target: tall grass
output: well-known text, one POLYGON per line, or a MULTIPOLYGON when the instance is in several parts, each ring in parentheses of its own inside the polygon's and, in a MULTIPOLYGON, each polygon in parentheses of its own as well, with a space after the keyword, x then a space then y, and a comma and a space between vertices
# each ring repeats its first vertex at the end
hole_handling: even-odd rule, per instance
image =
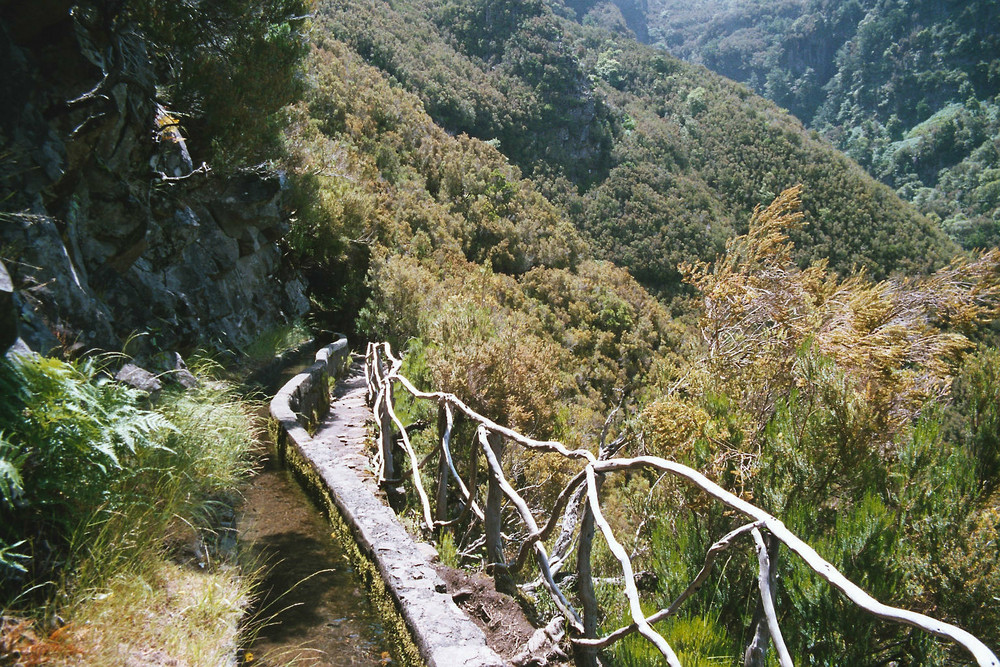
POLYGON ((223 666, 235 655, 238 623, 251 594, 252 582, 241 574, 232 547, 232 516, 240 485, 253 469, 255 406, 197 367, 201 385, 189 391, 166 390, 155 408, 144 406, 144 396, 109 380, 96 361, 69 363, 37 357, 8 361, 0 369, 0 430, 4 435, 0 449, 0 548, 3 615, 31 618, 42 643, 54 628, 53 619, 69 619, 70 631, 60 633, 60 641, 72 641, 86 655, 85 664, 111 665, 179 660, 179 664, 223 666))
POLYGON ((299 319, 288 324, 283 324, 264 332, 245 347, 243 351, 250 364, 268 362, 286 352, 310 340, 313 334, 307 324, 299 319))
MULTIPOLYGON (((681 664, 692 667, 717 667, 736 664, 737 660, 731 653, 731 648, 725 632, 711 616, 680 616, 656 627, 675 651, 681 664)), ((663 664, 663 657, 655 647, 643 637, 634 634, 615 644, 607 656, 614 665, 621 667, 641 667, 663 664)), ((616 627, 629 624, 632 618, 622 612, 616 627)), ((778 663, 769 660, 769 665, 778 663)))

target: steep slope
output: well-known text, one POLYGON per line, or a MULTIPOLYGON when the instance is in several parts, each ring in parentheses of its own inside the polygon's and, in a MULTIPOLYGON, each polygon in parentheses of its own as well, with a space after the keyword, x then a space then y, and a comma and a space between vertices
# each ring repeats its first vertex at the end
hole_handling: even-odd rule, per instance
MULTIPOLYGON (((527 433, 593 449, 604 431, 630 435, 627 454, 651 453, 684 462, 776 511, 844 571, 886 601, 939 614, 996 642, 996 614, 982 611, 1000 588, 1000 568, 984 554, 1000 529, 993 499, 979 484, 995 469, 994 418, 968 410, 997 389, 995 354, 971 355, 975 390, 941 407, 966 341, 946 324, 994 313, 998 295, 995 255, 973 264, 959 262, 935 276, 877 283, 855 274, 841 279, 823 267, 796 268, 786 234, 798 224, 796 189, 779 195, 719 262, 686 268, 688 280, 705 296, 702 307, 690 300, 686 318, 673 318, 626 270, 591 258, 592 247, 542 192, 561 192, 565 209, 590 205, 565 177, 539 178, 549 167, 538 163, 529 179, 490 142, 446 131, 427 113, 427 104, 395 76, 371 64, 348 43, 321 31, 309 61, 307 99, 294 109, 288 140, 296 215, 291 237, 300 262, 308 263, 314 302, 328 304, 341 323, 355 321, 361 334, 389 340, 405 353, 404 374, 422 388, 452 391, 484 414, 527 433), (627 426, 606 418, 617 406, 629 416, 627 426), (365 281, 365 295, 339 289, 365 281)), ((736 517, 667 481, 638 473, 606 480, 605 511, 621 535, 636 536, 635 568, 657 573, 650 604, 665 605, 696 576, 713 541, 736 526, 736 517)), ((780 597, 792 654, 821 665, 948 664, 948 646, 850 610, 789 558, 780 559, 780 597)), ((657 626, 688 658, 729 656, 737 663, 754 631, 747 591, 756 591, 757 571, 751 551, 730 560, 710 595, 697 598, 677 619, 657 626)), ((550 507, 571 471, 557 461, 510 448, 505 456, 531 508, 550 507)), ((633 124, 628 139, 645 148, 660 116, 628 97, 642 67, 634 65, 615 86, 594 84, 609 106, 627 104, 633 124)), ((724 111, 707 107, 718 93, 710 79, 701 94, 684 96, 686 130, 724 123, 724 111)), ((625 640, 608 659, 625 665, 651 662, 648 646, 625 640)), ((403 423, 434 423, 436 407, 399 401, 403 423)), ((438 444, 433 429, 413 431, 421 456, 438 444)), ((612 601, 607 607, 607 631, 627 612, 612 601)), ((620 577, 617 561, 596 564, 597 576, 620 577)), ((774 112, 769 126, 795 123, 774 112)), ((722 206, 706 188, 705 205, 722 206)), ((700 145, 676 147, 694 156, 700 145)), ((471 429, 454 439, 469 442, 471 429)))
POLYGON ((866 0, 840 3, 823 0, 784 0, 778 3, 755 0, 717 0, 691 3, 672 0, 653 0, 647 14, 653 41, 679 56, 746 84, 786 108, 823 134, 872 173, 945 227, 951 236, 967 247, 988 247, 1000 241, 1000 185, 996 141, 1000 133, 1000 59, 1000 6, 988 0, 961 2, 866 0))
POLYGON ((867 9, 859 2, 825 2, 821 0, 782 0, 776 3, 753 0, 707 0, 692 2, 669 0, 651 0, 647 19, 651 25, 651 42, 686 60, 703 65, 729 78, 743 83, 789 110, 806 124, 810 123, 825 99, 823 88, 837 72, 836 54, 854 34, 867 9))
POLYGON ((806 225, 793 231, 800 263, 824 256, 841 272, 859 265, 876 276, 937 266, 954 251, 942 234, 838 153, 804 131, 799 123, 742 87, 599 28, 578 26, 539 3, 372 3, 330 0, 317 4, 306 101, 295 108, 288 137, 296 217, 290 238, 312 287, 312 300, 325 308, 331 325, 422 347, 428 376, 457 391, 463 386, 478 405, 536 428, 553 428, 552 404, 559 402, 588 417, 554 426, 576 436, 591 429, 619 389, 643 387, 645 375, 677 340, 677 331, 647 291, 670 297, 683 294, 678 266, 684 261, 713 259, 758 204, 767 203, 787 185, 805 182, 806 225), (475 370, 453 376, 451 368, 475 370))
MULTIPOLYGON (((925 270, 938 264, 953 251, 941 232, 784 113, 743 88, 602 28, 575 24, 540 2, 402 2, 391 5, 338 0, 317 5, 318 28, 350 45, 354 51, 420 97, 432 118, 450 131, 491 141, 543 189, 593 242, 597 253, 626 267, 647 286, 665 294, 675 293, 680 279, 675 267, 682 259, 713 257, 755 206, 799 181, 806 185, 807 228, 796 237, 801 262, 826 255, 840 271, 860 264, 879 277, 895 271, 925 270)), ((555 9, 576 16, 561 4, 555 9)))
POLYGON ((530 432, 580 439, 599 433, 604 415, 623 395, 641 390, 655 361, 678 339, 666 311, 624 270, 597 260, 568 219, 490 144, 465 136, 451 136, 427 115, 420 100, 340 41, 318 34, 307 74, 314 85, 305 102, 295 108, 288 136, 293 203, 298 209, 289 238, 310 280, 313 301, 322 305, 335 328, 357 327, 362 336, 390 340, 397 349, 408 347, 412 378, 456 392, 485 413, 530 432))

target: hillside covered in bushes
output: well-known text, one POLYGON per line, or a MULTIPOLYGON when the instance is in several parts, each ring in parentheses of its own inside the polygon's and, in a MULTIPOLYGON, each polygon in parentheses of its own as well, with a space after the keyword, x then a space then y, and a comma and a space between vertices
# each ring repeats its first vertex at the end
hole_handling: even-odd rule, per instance
MULTIPOLYGON (((387 4, 319 2, 305 99, 293 109, 288 144, 297 217, 290 242, 330 320, 353 324, 363 338, 387 339, 406 353, 405 374, 425 388, 452 391, 487 416, 532 435, 594 448, 615 405, 629 415, 611 427, 627 439, 626 454, 657 454, 687 463, 776 512, 848 574, 887 601, 941 615, 997 644, 994 620, 980 614, 997 590, 997 570, 981 559, 997 533, 993 428, 998 387, 991 324, 997 314, 998 257, 962 255, 937 227, 785 113, 739 86, 572 15, 563 5, 412 2, 387 4), (356 292, 323 276, 347 276, 366 287, 356 292)), ((664 604, 693 577, 709 544, 734 526, 730 515, 709 511, 683 488, 637 474, 610 491, 617 533, 636 536, 636 567, 655 572, 664 604)), ((789 560, 780 572, 795 652, 821 664, 946 663, 955 657, 947 645, 860 616, 789 560)), ((699 605, 663 631, 688 658, 743 655, 755 569, 741 560, 699 605)), ((538 456, 512 461, 533 507, 549 507, 566 471, 538 456)), ((639 641, 622 643, 609 658, 617 664, 649 664, 654 655, 639 641)), ((599 566, 611 578, 615 568, 608 554, 599 566)))
POLYGON ((651 42, 744 84, 789 110, 808 127, 815 129, 936 222, 965 247, 990 247, 1000 240, 999 156, 996 144, 1000 131, 1000 59, 1000 8, 992 1, 952 2, 880 0, 833 2, 814 0, 761 1, 753 0, 689 1, 653 0, 643 15, 651 42))
POLYGON ((679 287, 678 263, 687 258, 712 259, 726 238, 741 229, 753 208, 800 181, 807 185, 804 205, 810 230, 796 238, 800 261, 827 256, 838 271, 861 265, 878 277, 899 270, 927 270, 944 262, 954 250, 941 231, 776 107, 733 84, 613 32, 567 20, 565 7, 537 2, 441 2, 377 4, 345 1, 318 4, 316 22, 322 40, 335 39, 417 98, 431 118, 444 129, 492 143, 554 202, 591 244, 594 254, 626 267, 649 289, 668 296, 679 287))
MULTIPOLYGON (((163 487, 185 496, 181 516, 194 523, 247 472, 246 406, 208 376, 198 392, 169 391, 158 408, 111 380, 116 357, 94 357, 90 348, 120 349, 131 331, 145 333, 128 350, 150 366, 166 352, 239 360, 254 340, 303 316, 316 331, 344 330, 355 343, 386 339, 405 355, 405 374, 424 388, 450 391, 492 419, 532 435, 592 449, 602 437, 621 436, 627 455, 653 454, 681 461, 774 513, 852 578, 883 600, 953 621, 998 647, 1000 508, 1000 376, 995 323, 1000 305, 1000 259, 996 250, 965 252, 930 219, 785 111, 743 86, 635 40, 639 4, 401 0, 391 3, 348 0, 118 3, 88 0, 47 16, 2 2, 3 46, 19 63, 20 93, 4 99, 0 256, 11 275, 3 315, 35 350, 65 360, 27 355, 23 344, 0 369, 5 402, 0 417, 0 557, 7 605, 47 628, 51 597, 26 610, 20 592, 54 573, 90 587, 86 540, 115 555, 115 539, 74 532, 80 522, 117 529, 116 508, 141 511, 130 492, 163 487), (225 469, 195 488, 166 486, 213 448, 212 429, 234 434, 217 445, 225 469), (76 468, 98 471, 77 516, 63 512, 76 468), (214 403, 225 407, 201 430, 186 423, 214 403), (72 448, 71 459, 52 453, 61 442, 72 448)), ((609 515, 621 535, 633 535, 635 568, 653 572, 654 597, 669 601, 701 566, 706 547, 734 527, 734 518, 669 482, 638 472, 608 484, 609 515)), ((816 664, 952 664, 959 657, 946 643, 862 617, 791 560, 780 560, 777 596, 790 618, 789 646, 816 664)), ((708 655, 736 663, 748 641, 756 566, 736 556, 718 581, 662 631, 692 665, 708 655)), ((569 472, 539 455, 511 461, 533 507, 548 507, 569 472)), ((606 654, 613 664, 651 664, 649 646, 628 639, 606 654)), ((143 541, 166 550, 174 523, 158 513, 143 541)), ((594 555, 601 578, 617 576, 609 552, 594 555)), ((609 628, 626 612, 605 590, 609 628)))

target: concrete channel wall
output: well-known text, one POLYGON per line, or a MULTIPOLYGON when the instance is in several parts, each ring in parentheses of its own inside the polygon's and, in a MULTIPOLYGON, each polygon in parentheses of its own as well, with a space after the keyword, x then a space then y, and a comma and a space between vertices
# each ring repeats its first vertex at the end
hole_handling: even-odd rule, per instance
POLYGON ((378 499, 351 468, 339 460, 343 448, 310 435, 326 416, 330 406, 330 386, 350 368, 351 358, 346 338, 340 337, 317 353, 316 362, 282 387, 271 401, 270 413, 280 426, 279 443, 289 464, 312 492, 322 495, 337 532, 346 532, 356 548, 355 555, 368 562, 358 568, 383 616, 393 614, 396 618, 383 619, 410 636, 399 642, 402 662, 437 667, 497 667, 506 663, 486 643, 484 634, 455 604, 431 564, 428 550, 417 545, 399 522, 394 512, 378 499), (392 604, 380 604, 376 597, 387 597, 392 604))
POLYGON ((351 363, 350 351, 346 337, 338 335, 334 342, 322 348, 316 353, 314 363, 294 377, 281 388, 272 400, 270 406, 271 416, 278 422, 285 434, 294 441, 310 439, 309 431, 328 414, 330 403, 330 382, 344 376, 351 363))

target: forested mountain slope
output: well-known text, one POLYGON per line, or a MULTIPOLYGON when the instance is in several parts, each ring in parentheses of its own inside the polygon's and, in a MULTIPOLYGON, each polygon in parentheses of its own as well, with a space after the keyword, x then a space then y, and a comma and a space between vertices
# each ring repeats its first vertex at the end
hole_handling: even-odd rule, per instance
POLYGON ((698 63, 749 86, 788 109, 945 227, 951 236, 967 247, 988 247, 1000 241, 1000 157, 996 142, 1000 134, 1000 4, 992 0, 963 2, 928 0, 853 0, 845 3, 822 0, 706 0, 698 2, 651 0, 646 17, 652 42, 687 60, 698 63))
POLYGON ((374 3, 328 0, 316 4, 306 99, 290 112, 286 147, 291 157, 291 205, 298 209, 289 240, 312 284, 312 298, 335 326, 424 347, 428 373, 440 383, 465 385, 476 403, 523 424, 573 438, 591 432, 621 392, 647 392, 648 374, 679 343, 682 329, 648 293, 682 294, 681 263, 714 259, 730 236, 743 229, 755 205, 768 203, 787 186, 804 183, 804 224, 791 230, 799 263, 825 257, 841 273, 861 266, 875 276, 927 270, 942 264, 955 250, 931 224, 776 107, 737 85, 625 38, 562 18, 542 3, 374 3), (466 377, 447 377, 467 364, 477 369, 466 377))
POLYGON ((862 265, 875 276, 936 267, 954 251, 939 230, 778 108, 737 85, 603 28, 575 23, 573 10, 540 2, 425 2, 371 3, 338 0, 318 3, 316 21, 319 32, 340 41, 420 99, 433 120, 452 133, 464 133, 490 142, 534 180, 592 242, 596 253, 628 268, 645 286, 669 295, 679 286, 678 262, 688 258, 711 259, 757 205, 797 182, 806 183, 807 226, 796 237, 800 261, 827 256, 839 271, 862 265))
MULTIPOLYGON (((982 554, 997 534, 995 411, 999 364, 994 349, 974 349, 962 332, 981 338, 1000 298, 995 254, 974 262, 960 261, 927 278, 895 276, 880 283, 851 267, 867 267, 874 276, 939 267, 955 250, 936 227, 786 114, 746 89, 598 26, 576 24, 577 13, 539 3, 425 2, 370 3, 330 0, 317 3, 306 99, 291 110, 287 145, 296 219, 289 239, 297 262, 309 274, 313 300, 332 320, 405 350, 404 374, 422 388, 452 391, 482 413, 529 434, 593 448, 616 405, 625 408, 609 428, 628 437, 628 454, 650 453, 682 461, 782 515, 797 532, 881 599, 939 614, 996 642, 996 613, 983 605, 1000 589, 1000 568, 982 554), (645 286, 666 295, 700 294, 670 301, 677 318, 645 286)), ((683 488, 637 473, 605 487, 616 531, 636 537, 635 567, 657 573, 653 604, 667 604, 702 568, 706 548, 735 524, 721 508, 708 508, 683 488)), ((945 664, 956 657, 940 642, 872 620, 846 607, 791 560, 781 559, 781 606, 789 613, 791 651, 816 664, 945 664)), ((751 559, 733 558, 717 585, 662 630, 688 662, 715 655, 737 660, 747 642, 756 572, 751 559)), ((541 455, 511 459, 531 507, 548 507, 569 472, 541 455)), ((615 664, 649 664, 655 660, 639 639, 608 651, 615 664)), ((607 622, 612 628, 626 611, 610 603, 607 622)), ((616 562, 603 562, 600 576, 617 577, 616 562)), ((416 411, 406 419, 435 419, 416 411)))

